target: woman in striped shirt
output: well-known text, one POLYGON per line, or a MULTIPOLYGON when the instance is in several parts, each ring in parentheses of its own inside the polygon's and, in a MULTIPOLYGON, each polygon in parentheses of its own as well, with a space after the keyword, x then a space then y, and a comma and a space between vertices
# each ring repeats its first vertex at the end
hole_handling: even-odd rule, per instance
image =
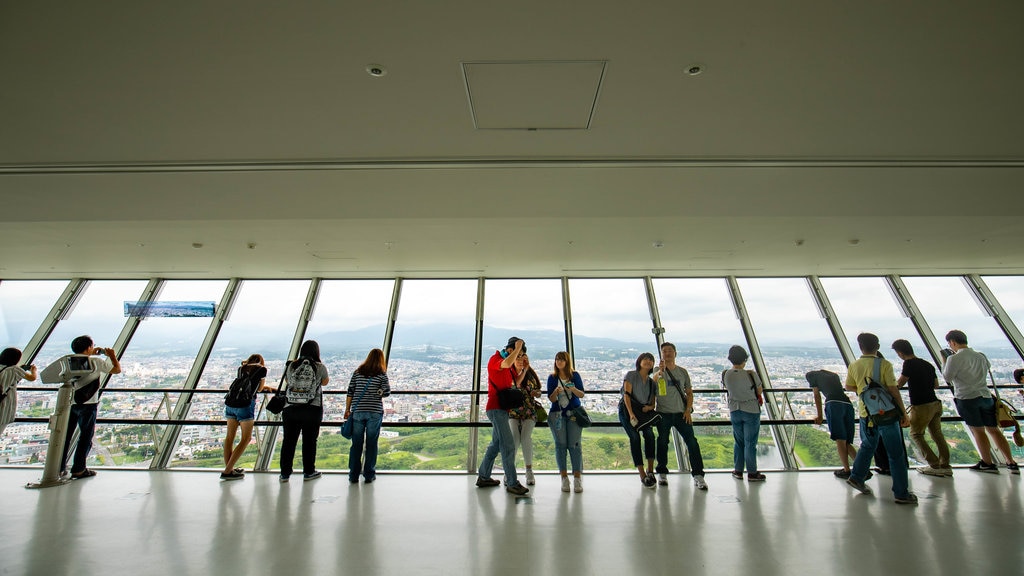
POLYGON ((383 351, 376 348, 370 351, 364 363, 357 368, 353 374, 348 388, 344 418, 353 420, 353 435, 349 458, 349 481, 354 484, 358 483, 361 470, 366 483, 372 483, 375 479, 378 442, 383 416, 383 405, 382 398, 390 395, 391 390, 386 372, 386 365, 383 351), (364 444, 365 442, 365 461, 363 460, 364 444))

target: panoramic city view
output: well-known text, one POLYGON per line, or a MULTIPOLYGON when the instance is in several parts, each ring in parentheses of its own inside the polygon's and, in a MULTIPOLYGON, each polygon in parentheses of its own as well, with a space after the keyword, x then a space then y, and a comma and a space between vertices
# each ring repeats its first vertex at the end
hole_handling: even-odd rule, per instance
MULTIPOLYGON (((481 449, 490 439, 489 429, 452 425, 471 422, 473 403, 482 396, 473 393, 473 305, 477 281, 406 281, 387 370, 395 393, 386 399, 379 468, 397 470, 466 470, 471 435, 478 433, 481 449)), ((112 377, 102 400, 91 466, 148 467, 167 426, 144 422, 171 418, 211 321, 207 318, 144 317, 122 357, 123 374, 112 377), (102 424, 102 419, 136 419, 137 423, 102 424)), ((758 279, 739 282, 765 365, 782 420, 805 422, 780 428, 793 437, 795 461, 802 467, 835 466, 839 462, 824 426, 814 426, 815 406, 803 374, 823 368, 845 376, 845 362, 802 279, 758 279)), ((640 352, 657 352, 641 279, 571 280, 575 363, 589 393, 584 402, 598 424, 583 435, 586 468, 620 470, 631 468, 626 437, 617 424, 616 412, 622 379, 640 352)), ((184 419, 205 424, 183 425, 169 465, 177 467, 220 467, 223 433, 223 395, 242 360, 254 351, 264 355, 269 369, 267 384, 277 386, 309 281, 245 282, 210 352, 184 419), (279 305, 272 309, 265 306, 269 293, 279 305)), ((729 366, 725 356, 730 344, 748 345, 722 279, 654 280, 665 337, 679 348, 678 363, 689 370, 695 389, 695 421, 707 468, 730 468, 733 442, 719 374, 729 366), (698 334, 707 339, 696 341, 675 335, 698 334)), ((382 346, 394 281, 325 281, 304 336, 318 340, 332 380, 326 389, 324 424, 318 448, 318 465, 326 469, 346 467, 348 444, 339 434, 348 379, 370 348, 382 346)), ((526 339, 533 368, 545 379, 551 370, 554 353, 566 347, 558 280, 488 281, 481 364, 513 334, 526 339)), ((837 316, 852 341, 860 330, 874 330, 882 337, 884 354, 901 366, 886 344, 896 338, 909 338, 924 357, 929 356, 909 319, 899 313, 879 278, 865 279, 823 279, 837 316), (876 305, 858 307, 858 299, 867 297, 876 305)), ((137 298, 144 281, 96 282, 86 290, 72 314, 60 322, 35 359, 40 368, 62 355, 72 336, 90 332, 100 345, 111 345, 124 324, 124 316, 108 313, 137 298)), ((981 336, 973 344, 990 357, 996 382, 1010 384, 1012 371, 1021 366, 1021 357, 963 293, 952 307, 948 291, 932 299, 920 285, 917 305, 937 319, 933 331, 956 326, 981 336), (931 311, 935 299, 943 305, 931 311)), ((49 433, 45 423, 13 423, 0 438, 0 465, 42 465, 49 433)), ((219 300, 225 281, 170 281, 161 298, 186 301, 219 300)), ((18 417, 47 418, 53 412, 55 391, 19 391, 18 417)), ((31 320, 20 320, 11 300, 32 301, 26 294, 4 294, 17 282, 0 285, 9 338, 22 338, 34 330, 31 320)), ((960 422, 944 423, 956 463, 974 462, 973 447, 960 422)), ((540 427, 534 434, 536 469, 554 469, 553 443, 548 431, 540 427)), ((771 427, 764 425, 759 450, 763 469, 783 468, 771 427)), ((261 424, 241 464, 252 467, 263 436, 277 427, 261 424)), ((947 416, 956 416, 950 392, 939 392, 947 416)), ((52 297, 32 286, 40 302, 52 302, 52 297)), ((1005 395, 1020 405, 1020 397, 1008 390, 1005 395)), ((259 421, 274 420, 261 410, 259 421)), ((487 422, 481 407, 477 421, 487 422)))

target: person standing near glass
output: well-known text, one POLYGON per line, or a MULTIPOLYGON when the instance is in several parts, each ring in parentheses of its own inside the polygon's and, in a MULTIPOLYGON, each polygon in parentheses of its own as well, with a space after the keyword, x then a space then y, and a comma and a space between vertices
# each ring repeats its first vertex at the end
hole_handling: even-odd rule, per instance
POLYGON ((265 385, 265 378, 267 374, 264 359, 260 354, 253 354, 242 363, 238 371, 238 377, 244 377, 249 383, 249 390, 253 395, 251 402, 247 405, 242 407, 225 406, 225 417, 227 425, 227 431, 223 446, 223 458, 225 466, 220 476, 221 480, 232 481, 244 478, 244 471, 234 466, 244 453, 250 442, 254 425, 256 413, 256 394, 264 390, 273 389, 265 385), (242 430, 237 446, 233 443, 238 430, 242 430))
POLYGON ((518 481, 515 463, 515 449, 509 419, 508 409, 502 408, 499 402, 499 391, 514 387, 519 376, 515 369, 515 363, 518 356, 526 351, 525 340, 512 336, 503 350, 497 350, 487 363, 488 389, 486 404, 486 415, 492 426, 492 439, 485 452, 478 469, 477 488, 486 488, 500 486, 501 482, 490 477, 499 452, 501 454, 506 492, 516 496, 525 496, 530 490, 518 481))
POLYGON ((530 367, 528 355, 522 352, 515 363, 516 369, 521 378, 518 384, 524 395, 524 405, 509 411, 510 425, 513 438, 514 453, 517 454, 521 445, 526 469, 526 485, 534 485, 532 433, 536 425, 537 413, 537 398, 541 396, 539 377, 534 370, 530 367))
POLYGON ((734 366, 722 373, 722 382, 727 391, 728 403, 734 438, 734 468, 732 474, 734 478, 742 480, 745 467, 749 482, 763 482, 766 478, 764 474, 758 472, 756 448, 758 439, 760 423, 760 407, 763 403, 762 384, 755 371, 745 370, 745 365, 749 357, 745 349, 737 344, 729 349, 728 360, 734 366))
POLYGON ((582 452, 581 445, 582 429, 570 415, 571 411, 581 406, 581 399, 585 394, 581 377, 572 367, 568 353, 562 350, 556 354, 554 362, 554 371, 547 379, 547 396, 552 403, 549 413, 548 421, 555 443, 555 457, 561 478, 561 492, 570 492, 566 460, 566 451, 572 464, 573 476, 573 491, 580 494, 583 490, 582 481, 582 452))
POLYGON ((700 490, 707 490, 707 485, 705 481, 702 454, 692 426, 693 400, 693 393, 691 380, 687 370, 677 365, 675 361, 677 353, 676 346, 668 341, 660 345, 661 359, 657 372, 652 377, 657 383, 656 409, 662 417, 657 426, 658 430, 656 451, 657 455, 657 470, 660 485, 667 486, 668 462, 668 444, 670 432, 673 427, 678 431, 686 446, 691 473, 695 487, 700 490))
POLYGON ((321 362, 319 344, 313 340, 308 340, 300 346, 299 357, 288 362, 285 369, 286 386, 285 390, 286 404, 282 414, 282 427, 283 437, 280 461, 281 474, 279 479, 283 483, 288 482, 293 469, 294 454, 300 433, 302 438, 303 481, 319 479, 322 474, 315 469, 317 443, 323 416, 323 387, 329 383, 328 368, 321 362))
POLYGON ((22 357, 22 351, 16 348, 5 348, 0 355, 0 399, 0 435, 5 429, 15 419, 17 410, 17 384, 23 379, 30 381, 36 381, 38 374, 36 366, 31 364, 27 369, 18 365, 22 357))
POLYGON ((650 376, 655 364, 654 356, 650 353, 641 353, 635 361, 636 369, 627 373, 624 378, 622 393, 618 409, 619 420, 629 439, 632 460, 639 473, 643 485, 648 488, 655 489, 657 484, 654 473, 655 459, 655 437, 651 425, 638 432, 636 427, 638 420, 634 410, 642 410, 646 413, 655 410, 655 385, 650 376), (647 466, 645 471, 643 459, 646 455, 647 466), (643 453, 641 453, 641 435, 643 439, 643 453))
POLYGON ((353 434, 349 457, 349 481, 353 484, 358 483, 361 469, 366 484, 374 482, 376 475, 376 464, 378 453, 378 443, 384 411, 382 398, 390 395, 391 391, 387 374, 383 350, 375 348, 370 351, 363 364, 354 371, 348 388, 344 418, 353 420, 352 428, 353 434), (364 444, 365 442, 365 461, 363 461, 364 444))

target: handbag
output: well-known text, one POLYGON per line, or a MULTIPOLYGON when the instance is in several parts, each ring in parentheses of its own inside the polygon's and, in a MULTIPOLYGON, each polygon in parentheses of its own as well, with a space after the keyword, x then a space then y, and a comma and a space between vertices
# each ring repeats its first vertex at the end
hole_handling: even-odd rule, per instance
POLYGON ((585 408, 581 405, 573 409, 566 411, 566 413, 569 419, 574 422, 581 428, 589 428, 592 424, 592 420, 585 408))
POLYGON ((285 379, 285 373, 282 373, 281 379, 278 387, 274 394, 266 404, 266 411, 276 415, 281 413, 287 404, 285 390, 286 386, 285 379))
POLYGON ((536 422, 541 423, 548 421, 548 414, 544 407, 538 403, 534 402, 536 422))
POLYGON ((638 421, 634 427, 638 432, 646 430, 657 423, 661 420, 661 415, 654 410, 645 412, 643 408, 648 405, 654 392, 653 386, 651 386, 650 394, 648 398, 648 403, 643 404, 633 399, 632 393, 629 397, 634 417, 638 421))
POLYGON ((504 410, 509 410, 521 407, 525 404, 525 397, 523 393, 518 387, 514 386, 504 389, 498 389, 493 382, 489 380, 489 385, 494 387, 497 391, 497 396, 499 407, 504 410))
MULTIPOLYGON (((344 421, 341 427, 341 435, 346 439, 352 440, 354 433, 353 429, 354 425, 351 416, 346 420, 344 421)), ((370 384, 370 380, 367 380, 363 390, 357 399, 351 406, 355 408, 367 391, 370 384)))

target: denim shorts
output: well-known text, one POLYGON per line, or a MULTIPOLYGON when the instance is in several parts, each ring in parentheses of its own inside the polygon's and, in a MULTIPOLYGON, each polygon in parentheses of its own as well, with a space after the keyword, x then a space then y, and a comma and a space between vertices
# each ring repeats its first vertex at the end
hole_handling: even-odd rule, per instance
POLYGON ((234 408, 225 406, 225 415, 226 419, 233 419, 242 422, 251 421, 255 419, 255 411, 256 403, 254 400, 249 406, 241 408, 234 408))
POLYGON ((997 427, 997 422, 994 401, 992 397, 979 397, 968 399, 954 399, 958 412, 968 426, 975 427, 997 427))
POLYGON ((825 414, 830 434, 830 438, 834 441, 839 440, 843 440, 849 443, 853 442, 855 434, 855 425, 854 410, 852 404, 848 403, 835 401, 825 403, 825 414))

